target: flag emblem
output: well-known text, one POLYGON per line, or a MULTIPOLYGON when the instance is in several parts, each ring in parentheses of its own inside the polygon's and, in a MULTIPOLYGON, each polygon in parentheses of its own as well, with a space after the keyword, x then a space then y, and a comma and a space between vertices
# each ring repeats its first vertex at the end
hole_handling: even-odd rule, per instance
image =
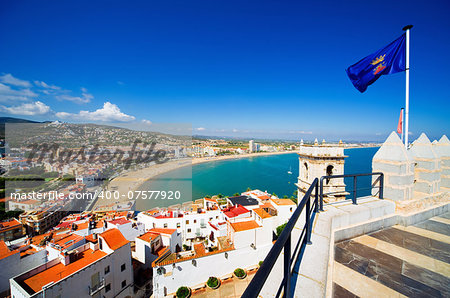
POLYGON ((403 71, 407 68, 405 67, 406 57, 406 37, 404 33, 397 39, 385 47, 370 55, 362 59, 358 62, 352 65, 346 69, 347 74, 354 86, 361 92, 366 91, 367 87, 372 84, 382 75, 387 75, 403 71))

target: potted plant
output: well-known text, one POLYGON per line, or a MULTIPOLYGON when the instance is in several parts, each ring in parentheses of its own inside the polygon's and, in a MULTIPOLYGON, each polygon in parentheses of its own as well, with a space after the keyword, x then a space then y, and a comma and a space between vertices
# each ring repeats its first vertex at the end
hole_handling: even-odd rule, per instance
POLYGON ((207 282, 207 286, 212 289, 216 289, 219 288, 220 284, 220 280, 216 277, 209 277, 208 281, 207 282))
POLYGON ((241 268, 238 268, 234 270, 234 275, 239 279, 244 279, 247 275, 246 271, 241 268))
POLYGON ((191 296, 191 289, 185 286, 180 286, 182 287, 179 287, 176 293, 176 297, 179 298, 187 298, 191 296))

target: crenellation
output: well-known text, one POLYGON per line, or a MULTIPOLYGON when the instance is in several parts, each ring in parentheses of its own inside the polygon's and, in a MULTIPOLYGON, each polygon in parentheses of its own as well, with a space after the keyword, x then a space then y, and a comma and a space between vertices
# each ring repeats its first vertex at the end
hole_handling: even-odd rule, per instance
POLYGON ((433 144, 433 148, 436 153, 441 160, 441 187, 443 187, 450 188, 450 142, 446 135, 443 135, 439 141, 434 141, 433 144))
POLYGON ((428 194, 433 194, 440 191, 441 173, 441 158, 436 153, 430 141, 424 132, 422 133, 417 140, 414 141, 409 151, 415 162, 414 173, 415 180, 414 187, 414 191, 416 191, 428 194))
MULTIPOLYGON (((384 172, 384 197, 395 201, 411 199, 413 194, 414 176, 414 164, 397 134, 393 131, 374 156, 372 163, 372 172, 384 172)), ((375 195, 378 191, 378 189, 373 189, 371 194, 375 195)), ((373 183, 377 177, 373 177, 373 183)))

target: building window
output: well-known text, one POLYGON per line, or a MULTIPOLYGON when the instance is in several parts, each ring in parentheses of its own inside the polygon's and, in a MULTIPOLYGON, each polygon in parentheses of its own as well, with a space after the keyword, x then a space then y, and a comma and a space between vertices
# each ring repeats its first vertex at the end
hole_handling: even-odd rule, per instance
POLYGON ((111 289, 111 284, 110 283, 106 285, 105 288, 105 292, 109 292, 111 289))
POLYGON ((168 226, 166 222, 163 226, 164 228, 168 228, 166 227, 168 226))
POLYGON ((122 287, 123 289, 126 285, 126 280, 123 280, 122 283, 122 287))
POLYGON ((181 226, 181 224, 179 223, 177 223, 177 228, 180 228, 181 226))
POLYGON ((190 227, 189 229, 188 227, 187 232, 190 233, 191 231, 190 227))
POLYGON ((99 240, 99 249, 102 250, 103 250, 103 245, 101 237, 99 240))
POLYGON ((216 219, 220 218, 218 217, 220 216, 216 216, 216 219))
POLYGON ((186 220, 186 224, 189 224, 189 220, 186 220))
POLYGON ((210 217, 209 220, 210 221, 214 218, 210 217))
POLYGON ((291 213, 293 208, 291 207, 290 207, 290 211, 291 213))
POLYGON ((122 264, 121 267, 121 272, 122 272, 126 269, 126 265, 124 264, 122 264))
POLYGON ((104 270, 105 275, 109 273, 110 271, 110 266, 108 265, 104 270))
POLYGON ((194 223, 196 223, 198 221, 194 219, 194 223))

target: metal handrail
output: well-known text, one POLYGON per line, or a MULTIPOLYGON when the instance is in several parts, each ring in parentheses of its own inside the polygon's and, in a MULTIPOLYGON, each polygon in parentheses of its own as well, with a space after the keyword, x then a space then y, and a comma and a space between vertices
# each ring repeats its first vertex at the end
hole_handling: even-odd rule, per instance
POLYGON ((282 232, 267 255, 261 266, 246 289, 242 296, 246 298, 251 297, 257 297, 261 290, 282 250, 284 250, 284 260, 283 279, 278 292, 280 294, 282 287, 284 290, 283 297, 291 297, 291 290, 290 283, 292 272, 291 268, 292 260, 294 259, 298 249, 300 246, 300 251, 304 250, 307 244, 312 244, 311 240, 312 220, 314 216, 319 210, 319 200, 318 191, 319 181, 316 177, 299 203, 296 209, 287 223, 282 232), (291 258, 291 233, 301 214, 306 205, 306 220, 302 230, 303 230, 295 248, 293 256, 291 258), (315 190, 314 200, 312 207, 310 198, 314 188, 315 190))
POLYGON ((378 175, 377 179, 371 184, 371 188, 376 188, 374 185, 379 182, 379 191, 378 196, 379 194, 379 199, 383 199, 384 178, 384 174, 381 172, 375 172, 371 173, 353 174, 338 175, 322 176, 320 179, 320 211, 323 211, 323 199, 324 195, 323 190, 324 185, 323 181, 326 179, 341 178, 347 178, 352 177, 353 179, 353 188, 352 192, 353 194, 352 199, 352 203, 356 205, 357 205, 357 177, 378 175))
POLYGON ((316 213, 323 210, 323 183, 324 179, 342 178, 353 177, 354 185, 352 202, 356 204, 357 177, 378 175, 377 179, 372 183, 372 188, 376 188, 374 185, 379 182, 379 199, 383 199, 384 174, 380 172, 373 173, 323 176, 320 179, 316 178, 311 184, 277 240, 267 255, 262 264, 243 294, 242 297, 257 297, 262 289, 266 281, 282 250, 284 250, 284 257, 283 278, 280 286, 275 296, 278 297, 283 290, 283 297, 291 297, 292 295, 290 283, 292 274, 291 266, 293 260, 301 262, 301 252, 305 250, 306 245, 311 244, 312 223, 316 213), (300 216, 304 209, 306 209, 305 215, 306 220, 301 233, 291 258, 291 233, 300 216), (311 207, 311 196, 313 195, 314 199, 311 207))

